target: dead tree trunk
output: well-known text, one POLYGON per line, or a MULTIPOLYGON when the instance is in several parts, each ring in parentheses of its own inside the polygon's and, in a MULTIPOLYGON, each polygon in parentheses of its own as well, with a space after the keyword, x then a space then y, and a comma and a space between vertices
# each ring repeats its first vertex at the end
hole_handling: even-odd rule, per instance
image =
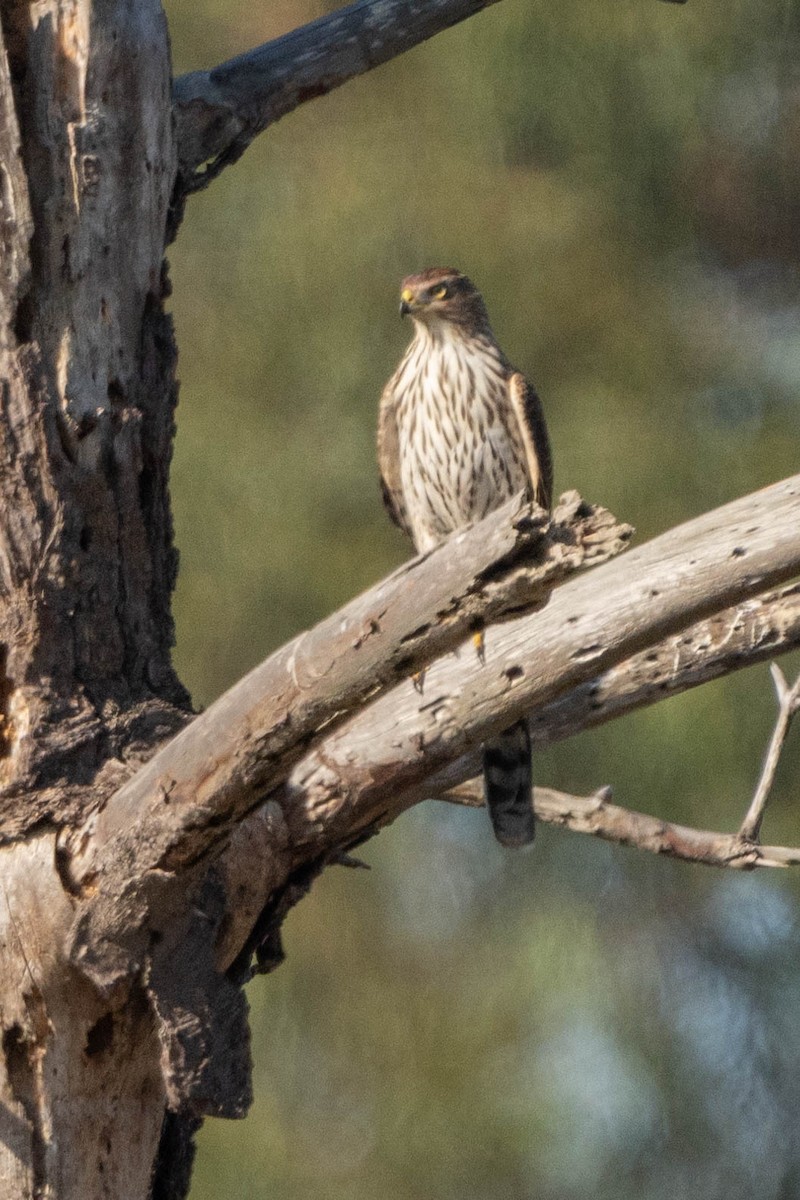
MULTIPOLYGON (((130 1200, 184 1195, 189 1175, 186 1135, 204 1114, 240 1115, 250 1101, 247 1029, 241 986, 254 955, 264 969, 280 959, 280 919, 322 868, 425 794, 441 794, 469 777, 481 738, 535 707, 534 736, 555 738, 658 698, 657 664, 678 689, 800 643, 797 588, 760 596, 800 571, 800 485, 796 479, 707 517, 617 563, 631 530, 569 497, 550 523, 518 502, 393 576, 270 659, 196 720, 172 667, 170 597, 176 573, 167 485, 176 394, 174 339, 163 305, 168 287, 163 255, 189 193, 206 184, 277 117, 493 2, 489 0, 363 0, 283 40, 171 86, 167 33, 159 0, 0 0, 0 208, 3 240, 0 279, 0 1023, 0 1200, 33 1197, 130 1200), (417 701, 409 676, 459 644, 474 627, 516 614, 490 642, 489 670, 447 660, 430 668, 440 707, 417 701), (597 568, 591 590, 567 582, 548 604, 549 590, 588 565, 597 568), (665 587, 670 600, 630 605, 629 589, 665 587), (671 640, 679 630, 696 648, 683 664, 671 640), (589 592, 606 597, 602 621, 588 603, 589 592), (405 737, 385 737, 399 713, 405 737)), ((759 847, 752 835, 727 840, 643 826, 599 796, 585 802, 549 793, 536 799, 543 818, 702 861, 742 865, 797 861, 796 851, 759 847)))
POLYGON ((189 701, 172 671, 170 597, 176 573, 167 485, 176 394, 174 341, 162 304, 167 287, 162 254, 177 161, 170 113, 170 68, 164 15, 157 0, 64 3, 58 0, 34 6, 9 0, 3 3, 0 69, 3 270, 0 279, 0 488, 4 518, 0 524, 2 799, 3 970, 0 979, 3 1053, 0 1089, 0 1193, 4 1196, 146 1196, 164 1111, 154 1019, 143 1003, 113 1013, 63 957, 74 902, 59 875, 54 831, 81 819, 153 745, 185 723, 189 701))

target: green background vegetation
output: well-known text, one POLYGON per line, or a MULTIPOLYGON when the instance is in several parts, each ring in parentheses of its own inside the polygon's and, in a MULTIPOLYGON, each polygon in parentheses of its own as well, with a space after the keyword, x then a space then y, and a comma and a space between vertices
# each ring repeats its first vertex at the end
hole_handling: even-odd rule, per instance
MULTIPOLYGON (((198 704, 205 704, 273 648, 373 582, 409 553, 380 508, 373 451, 377 398, 410 333, 396 318, 400 276, 431 264, 457 264, 480 284, 505 350, 539 385, 555 445, 556 491, 574 487, 637 526, 639 539, 796 470, 799 426, 800 6, 791 0, 733 0, 675 6, 651 0, 506 0, 462 26, 283 120, 191 205, 171 258, 182 386, 172 490, 182 567, 176 600, 178 665, 198 704)), ((491 840, 483 813, 438 810, 432 803, 406 816, 366 848, 371 874, 330 870, 286 923, 287 964, 250 986, 257 1099, 246 1123, 208 1122, 201 1139, 192 1200, 429 1198, 786 1200, 800 1194, 800 993, 797 882, 780 874, 720 876, 544 828, 532 856, 505 855, 491 840)), ((759 667, 537 755, 536 780, 579 792, 610 782, 620 803, 700 826, 734 829, 751 795, 775 711, 766 667, 759 667)), ((176 72, 210 65, 321 14, 316 0, 168 0, 176 72)), ((798 842, 798 746, 786 753, 767 823, 768 840, 798 842)))

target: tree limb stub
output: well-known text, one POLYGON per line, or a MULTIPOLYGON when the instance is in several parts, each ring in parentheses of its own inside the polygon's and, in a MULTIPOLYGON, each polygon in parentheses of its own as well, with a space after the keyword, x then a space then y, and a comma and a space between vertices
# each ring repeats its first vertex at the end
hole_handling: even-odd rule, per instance
POLYGON ((173 106, 177 129, 180 176, 184 192, 200 190, 242 155, 257 134, 303 103, 327 93, 351 79, 391 60, 427 39, 494 4, 498 0, 360 0, 206 71, 196 71, 179 77, 174 83, 173 106))
MULTIPOLYGON (((289 856, 295 867, 352 842, 426 794, 426 778, 505 725, 666 636, 800 571, 800 477, 795 477, 706 514, 668 532, 635 551, 558 587, 544 609, 490 629, 483 666, 470 652, 438 659, 428 670, 422 697, 407 680, 326 736, 322 747, 306 756, 274 799, 288 833, 289 856)), ((74 948, 98 986, 113 986, 116 971, 130 971, 131 954, 122 953, 114 967, 114 943, 124 940, 123 931, 174 887, 180 874, 217 846, 285 771, 297 749, 264 763, 263 696, 254 696, 251 713, 243 702, 246 692, 229 693, 170 744, 114 798, 96 822, 83 828, 84 847, 74 862, 75 878, 93 893, 86 901, 74 948), (249 752, 236 741, 245 732, 249 752)), ((332 715, 336 710, 336 683, 313 671, 306 677, 312 688, 330 688, 332 715)), ((414 566, 416 572, 437 574, 449 545, 414 566)), ((468 540, 485 536, 483 524, 464 534, 456 549, 463 559, 468 540)), ((282 723, 274 698, 268 705, 271 736, 282 723)))

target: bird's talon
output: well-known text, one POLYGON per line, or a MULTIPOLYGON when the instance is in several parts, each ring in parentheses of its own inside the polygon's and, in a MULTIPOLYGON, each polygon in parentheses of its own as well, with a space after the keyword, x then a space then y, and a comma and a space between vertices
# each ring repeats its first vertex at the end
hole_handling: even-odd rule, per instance
POLYGON ((485 634, 483 630, 473 633, 472 641, 476 649, 477 655, 482 666, 485 662, 485 634))
POLYGON ((415 690, 421 695, 423 694, 426 671, 424 669, 412 675, 412 682, 415 690))

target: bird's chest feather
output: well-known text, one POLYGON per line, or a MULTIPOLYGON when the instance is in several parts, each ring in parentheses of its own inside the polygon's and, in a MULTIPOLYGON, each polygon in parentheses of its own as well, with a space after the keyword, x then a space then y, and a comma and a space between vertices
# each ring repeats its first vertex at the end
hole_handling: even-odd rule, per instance
POLYGON ((507 376, 498 360, 490 355, 471 352, 466 346, 446 343, 411 350, 397 377, 398 425, 401 479, 407 511, 418 549, 428 549, 457 528, 482 517, 528 484, 523 445, 508 398, 507 376))

